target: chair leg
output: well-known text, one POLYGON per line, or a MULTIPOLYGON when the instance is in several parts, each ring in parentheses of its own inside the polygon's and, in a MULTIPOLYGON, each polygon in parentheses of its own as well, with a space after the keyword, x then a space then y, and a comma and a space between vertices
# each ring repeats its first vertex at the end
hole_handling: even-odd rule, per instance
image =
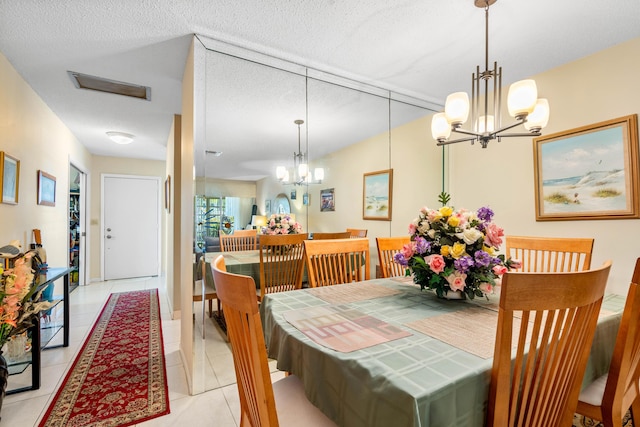
POLYGON ((213 306, 211 298, 209 301, 208 299, 209 313, 209 317, 212 318, 213 316, 213 306))
POLYGON ((635 427, 636 427, 640 426, 640 397, 637 397, 631 405, 630 412, 632 424, 635 427), (636 424, 636 420, 637 418, 638 422, 636 424))

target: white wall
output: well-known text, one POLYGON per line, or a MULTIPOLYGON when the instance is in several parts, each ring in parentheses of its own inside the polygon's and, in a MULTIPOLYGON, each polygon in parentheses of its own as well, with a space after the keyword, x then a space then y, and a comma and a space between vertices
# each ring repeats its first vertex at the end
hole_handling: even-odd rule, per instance
MULTIPOLYGON (((474 209, 487 204, 496 212, 495 220, 508 234, 521 235, 577 237, 595 237, 592 267, 598 266, 608 259, 614 260, 607 287, 609 291, 625 295, 636 258, 640 256, 640 245, 637 239, 640 234, 640 219, 619 220, 553 221, 535 222, 533 138, 517 138, 491 143, 487 149, 462 143, 450 147, 449 177, 451 182, 452 203, 459 207, 474 209)), ((549 98, 551 114, 549 124, 544 133, 549 134, 640 112, 640 80, 637 73, 640 68, 640 37, 580 60, 535 76, 540 96, 549 98)))

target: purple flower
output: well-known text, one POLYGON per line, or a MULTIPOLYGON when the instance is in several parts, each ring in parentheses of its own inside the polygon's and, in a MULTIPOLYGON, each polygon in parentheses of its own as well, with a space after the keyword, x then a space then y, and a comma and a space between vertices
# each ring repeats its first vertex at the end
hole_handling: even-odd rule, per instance
POLYGON ((406 267, 407 265, 408 267, 408 260, 406 260, 402 253, 396 253, 394 256, 394 261, 399 264, 406 267))
POLYGON ((474 252, 475 264, 476 266, 483 267, 489 266, 492 260, 492 257, 486 252, 481 250, 474 252))
POLYGON ((423 237, 420 236, 415 238, 415 246, 416 244, 415 251, 418 253, 422 254, 430 251, 431 249, 431 244, 423 237))
POLYGON ((494 212, 488 207, 481 207, 477 212, 477 214, 478 218, 484 222, 489 222, 491 221, 494 214, 494 212))
POLYGON ((464 256, 454 261, 454 266, 456 270, 462 273, 466 273, 475 264, 473 260, 470 256, 464 256))

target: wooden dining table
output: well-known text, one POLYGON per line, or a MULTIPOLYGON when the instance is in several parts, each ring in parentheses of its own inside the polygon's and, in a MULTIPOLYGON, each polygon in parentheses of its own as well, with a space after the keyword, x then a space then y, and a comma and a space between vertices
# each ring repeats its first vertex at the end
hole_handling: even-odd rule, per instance
MULTIPOLYGON (((440 300, 432 291, 423 290, 400 277, 270 294, 261 302, 260 311, 269 356, 277 360, 278 369, 293 373, 302 379, 308 399, 340 426, 384 427, 389 426, 478 427, 484 425, 497 320, 499 295, 460 301, 440 300)), ((624 297, 608 294, 604 299, 584 383, 588 384, 607 371, 624 305, 624 297)))

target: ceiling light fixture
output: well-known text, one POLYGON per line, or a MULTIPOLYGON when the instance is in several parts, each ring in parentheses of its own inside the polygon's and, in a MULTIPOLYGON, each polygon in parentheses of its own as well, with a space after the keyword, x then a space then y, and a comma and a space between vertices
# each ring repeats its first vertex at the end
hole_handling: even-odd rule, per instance
POLYGON ((474 0, 474 6, 485 9, 485 70, 481 73, 478 65, 472 76, 472 82, 471 115, 473 130, 462 129, 462 125, 467 121, 470 107, 469 98, 467 92, 457 92, 449 95, 446 100, 444 112, 435 114, 432 120, 432 135, 438 142, 438 146, 451 144, 466 141, 479 142, 484 149, 492 139, 500 141, 502 137, 541 136, 541 131, 547 124, 549 116, 549 105, 546 99, 538 98, 536 83, 532 79, 518 81, 510 86, 507 101, 509 114, 516 119, 516 123, 501 128, 502 69, 494 62, 493 70, 488 69, 488 37, 489 7, 498 0, 474 0), (529 133, 506 133, 504 132, 522 124, 529 133), (463 138, 450 140, 451 131, 468 136, 463 138), (490 79, 493 83, 493 95, 490 101, 489 86, 490 79))
POLYGON ((111 140, 118 144, 124 145, 132 143, 135 137, 134 135, 122 132, 113 131, 109 131, 105 133, 111 140))
POLYGON ((298 126, 298 151, 293 153, 294 167, 292 174, 289 173, 289 169, 284 166, 278 166, 276 170, 276 177, 284 184, 293 184, 297 185, 321 183, 324 178, 324 168, 315 168, 314 172, 309 171, 307 153, 301 152, 301 131, 300 127, 305 121, 298 119, 293 122, 298 126))

